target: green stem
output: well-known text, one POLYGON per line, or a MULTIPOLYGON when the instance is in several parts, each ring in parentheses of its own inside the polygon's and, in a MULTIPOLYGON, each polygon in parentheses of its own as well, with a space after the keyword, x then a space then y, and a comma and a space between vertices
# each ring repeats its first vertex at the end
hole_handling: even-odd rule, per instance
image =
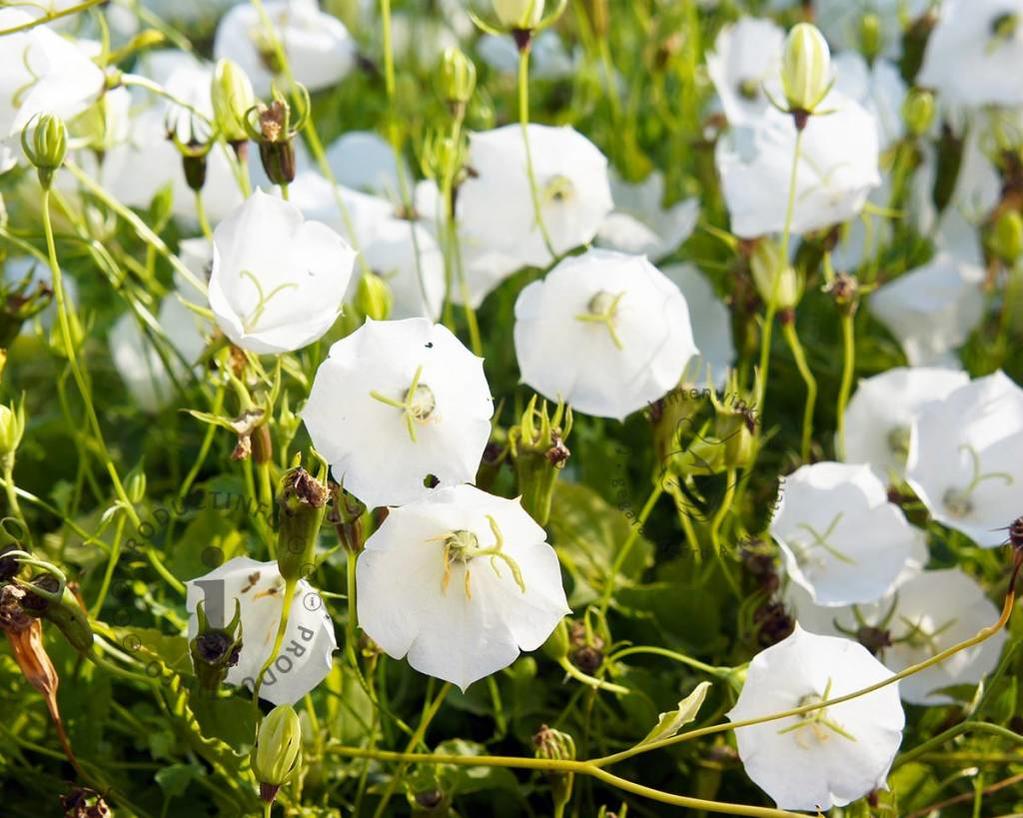
POLYGON ((99 615, 108 592, 117 565, 121 555, 121 543, 125 517, 119 514, 115 528, 114 538, 101 586, 90 613, 91 617, 95 618, 99 615))
POLYGON ((984 722, 970 721, 964 721, 948 729, 917 746, 912 750, 900 755, 893 765, 894 770, 915 760, 948 741, 965 732, 975 732, 986 733, 1004 738, 1017 745, 1023 745, 1023 736, 1013 731, 1001 726, 984 722))
POLYGON ((806 400, 804 410, 801 445, 801 457, 803 462, 809 462, 813 430, 813 418, 817 394, 817 383, 808 365, 804 350, 798 338, 794 320, 784 322, 783 327, 784 336, 793 354, 797 368, 806 386, 806 400))
POLYGON ((615 590, 617 578, 630 553, 632 548, 637 540, 640 532, 657 502, 663 494, 664 489, 662 481, 658 479, 650 493, 643 507, 637 520, 632 524, 630 532, 625 542, 617 553, 606 580, 600 603, 600 611, 601 617, 605 614, 609 606, 615 590))
POLYGON ((29 546, 31 547, 33 539, 25 517, 24 516, 19 503, 13 475, 13 471, 15 460, 14 453, 2 457, 3 467, 4 490, 11 513, 22 527, 29 546))
POLYGON ((106 0, 85 0, 82 3, 60 10, 49 12, 42 16, 33 20, 0 31, 0 37, 31 29, 38 26, 69 16, 74 15, 103 3, 106 0))
MULTIPOLYGON (((431 722, 436 715, 452 687, 451 683, 446 682, 432 702, 424 711, 416 730, 408 742, 405 754, 412 754, 422 741, 431 722)), ((399 782, 404 781, 404 775, 409 762, 401 763, 396 773, 391 778, 379 804, 373 814, 373 818, 382 818, 399 782)))
POLYGON ((533 162, 529 136, 529 64, 530 48, 528 44, 519 51, 518 89, 519 107, 519 119, 523 137, 527 172, 536 221, 546 247, 552 258, 556 259, 557 255, 543 219, 540 197, 533 162))
POLYGON ((719 537, 719 531, 724 520, 733 505, 735 494, 736 471, 733 467, 726 470, 726 477, 727 483, 725 496, 723 497, 721 505, 711 522, 710 531, 710 537, 715 550, 716 555, 721 555, 721 545, 719 537))
POLYGON ((253 705, 258 709, 259 694, 266 671, 270 669, 277 657, 283 643, 290 617, 290 613, 298 585, 298 580, 287 580, 282 600, 282 608, 275 640, 271 652, 261 668, 254 683, 253 692, 253 705))
POLYGON ((836 444, 838 459, 843 461, 846 455, 845 440, 845 414, 851 392, 855 368, 855 330, 854 315, 843 313, 841 321, 843 340, 843 368, 837 404, 837 440, 836 444))
POLYGON ((203 198, 200 191, 195 191, 195 197, 196 213, 200 228, 205 238, 210 241, 214 239, 208 219, 203 198))
POLYGON ((626 648, 607 657, 608 662, 619 660, 627 656, 644 654, 655 655, 674 660, 707 674, 719 678, 728 678, 733 672, 733 668, 711 666, 683 654, 668 649, 655 646, 635 646, 626 648))

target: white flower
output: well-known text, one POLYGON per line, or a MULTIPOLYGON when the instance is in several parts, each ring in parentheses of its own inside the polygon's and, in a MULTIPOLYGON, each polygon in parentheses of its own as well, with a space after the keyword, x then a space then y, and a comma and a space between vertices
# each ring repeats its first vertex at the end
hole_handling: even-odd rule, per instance
MULTIPOLYGON (((833 635, 853 635, 861 628, 876 628, 885 633, 891 644, 880 651, 878 657, 892 672, 899 672, 969 638, 998 619, 999 611, 975 580, 958 568, 921 572, 910 578, 893 593, 878 602, 844 608, 826 608, 814 605, 807 594, 797 589, 790 590, 788 597, 802 626, 812 632, 833 635)), ((977 684, 996 667, 1006 636, 1004 629, 981 644, 960 652, 941 663, 899 681, 901 698, 910 704, 937 705, 954 703, 954 699, 937 691, 950 686, 977 684)))
POLYGON ((257 191, 214 232, 214 253, 208 300, 222 330, 237 345, 258 353, 276 353, 296 350, 320 338, 335 322, 352 272, 355 253, 339 235, 322 223, 305 221, 297 206, 257 191))
POLYGON ((901 55, 902 37, 905 21, 915 21, 933 5, 933 0, 814 0, 815 22, 836 49, 858 49, 861 45, 862 20, 868 13, 878 16, 881 56, 893 59, 901 55))
POLYGON ((831 606, 874 601, 892 589, 909 561, 919 555, 925 534, 910 525, 899 508, 888 501, 885 484, 867 466, 823 462, 801 467, 787 478, 769 531, 782 550, 787 575, 810 593, 816 603, 831 606))
MULTIPOLYGON (((226 680, 230 684, 253 688, 255 678, 271 653, 279 625, 283 604, 284 581, 280 575, 276 562, 260 562, 244 557, 236 557, 207 574, 187 582, 188 635, 191 640, 198 634, 197 605, 203 601, 203 609, 213 628, 225 627, 234 616, 237 602, 240 606, 242 647, 237 665, 229 669, 226 680)), ((300 580, 291 608, 290 616, 282 647, 276 659, 264 676, 259 696, 274 704, 293 704, 315 688, 330 673, 333 652, 337 647, 333 624, 320 597, 305 580, 300 580)))
POLYGON ((869 309, 898 339, 910 364, 914 366, 947 365, 958 366, 953 351, 963 344, 980 321, 984 312, 984 299, 981 287, 985 272, 980 268, 958 260, 947 254, 941 254, 925 266, 915 269, 884 285, 870 296, 869 309))
POLYGON ((1000 371, 960 387, 939 403, 929 404, 920 411, 912 426, 906 474, 909 483, 937 521, 964 534, 983 547, 996 547, 1006 541, 1005 529, 1020 513, 1019 501, 1023 484, 1023 390, 1000 371))
POLYGON ((704 385, 710 375, 716 388, 723 388, 736 358, 732 329, 731 312, 718 297, 713 288, 703 275, 694 265, 686 263, 664 267, 663 272, 681 291, 687 303, 695 343, 701 352, 688 363, 686 376, 695 384, 704 385))
POLYGON ((471 683, 511 664, 522 650, 533 651, 542 645, 565 614, 569 613, 558 559, 545 534, 516 501, 495 497, 468 485, 435 490, 421 500, 392 510, 381 526, 367 541, 357 563, 358 619, 362 628, 390 657, 407 659, 417 671, 454 683, 464 691, 471 683))
POLYGON ((399 171, 392 146, 378 135, 368 131, 353 131, 344 134, 332 143, 326 151, 326 157, 337 183, 349 188, 381 196, 395 202, 400 201, 402 192, 398 173, 402 173, 411 193, 411 171, 403 160, 399 171))
POLYGON ((832 61, 836 74, 836 88, 862 105, 876 120, 880 149, 884 151, 904 136, 905 131, 902 110, 907 90, 897 65, 887 60, 877 59, 870 66, 858 51, 847 51, 833 56, 832 61))
MULTIPOLYGON (((748 776, 783 809, 821 811, 851 803, 877 788, 884 788, 888 772, 900 745, 905 720, 896 683, 864 696, 804 714, 735 729, 738 752, 748 776)), ((737 705, 726 715, 734 723, 846 695, 889 678, 893 674, 858 644, 851 640, 808 633, 797 624, 791 636, 753 657, 737 705)))
MULTIPOLYGON (((31 119, 38 114, 48 113, 69 120, 89 107, 104 90, 104 73, 76 43, 61 36, 44 25, 0 37, 0 172, 9 168, 20 151, 17 138, 31 119)), ((30 22, 34 16, 18 8, 0 9, 0 29, 12 28, 30 22)))
MULTIPOLYGON (((465 233, 487 248, 518 258, 524 264, 542 267, 553 261, 538 225, 527 173, 524 137, 519 125, 508 125, 497 129, 470 135, 468 164, 472 172, 458 191, 457 216, 465 233)), ((534 124, 527 126, 542 218, 556 253, 561 254, 592 240, 613 206, 608 178, 606 157, 586 138, 570 127, 552 127, 534 124)))
MULTIPOLYGON (((419 223, 396 218, 380 220, 368 237, 360 239, 363 256, 370 269, 388 282, 393 298, 390 319, 425 317, 436 321, 440 315, 445 291, 444 260, 442 252, 433 236, 419 223)), ((354 294, 355 280, 349 290, 354 294)))
POLYGON ((397 321, 367 321, 362 327, 333 345, 327 359, 318 370, 302 416, 314 444, 331 465, 336 480, 368 506, 400 505, 420 499, 430 491, 425 484, 433 476, 441 486, 473 482, 490 433, 493 403, 480 359, 470 353, 448 329, 420 317, 397 321))
MULTIPOLYGON (((458 245, 468 298, 463 298, 461 280, 455 280, 449 297, 455 304, 463 304, 466 300, 474 309, 479 307, 487 295, 495 289, 512 274, 524 266, 520 259, 509 253, 495 250, 476 237, 468 233, 463 225, 458 224, 458 245)), ((415 198, 415 208, 419 216, 435 238, 443 235, 445 221, 443 208, 436 183, 431 180, 425 180, 416 185, 415 198)))
MULTIPOLYGON (((532 79, 545 80, 557 80, 571 76, 575 69, 574 62, 556 31, 549 29, 539 33, 532 41, 530 56, 530 75, 532 79)), ((494 70, 506 74, 514 74, 518 71, 519 55, 512 36, 484 34, 477 42, 476 48, 482 60, 494 70)))
POLYGON ((111 357, 115 367, 137 404, 145 411, 155 413, 172 399, 175 393, 175 380, 184 386, 188 380, 187 366, 195 363, 205 347, 203 332, 205 322, 182 303, 175 292, 163 298, 156 320, 173 348, 169 350, 163 347, 163 358, 151 338, 143 332, 137 317, 129 311, 121 316, 112 329, 109 338, 111 357))
POLYGON ((913 368, 897 367, 861 381, 847 407, 845 417, 845 462, 870 464, 881 479, 900 479, 904 472, 912 422, 922 408, 932 402, 941 400, 970 380, 965 372, 941 368, 913 368))
POLYGON ((689 360, 699 352, 694 342, 686 300, 678 288, 644 258, 595 248, 560 262, 543 280, 533 282, 521 291, 515 306, 514 342, 523 381, 551 400, 566 400, 577 412, 620 419, 668 393, 678 383, 689 360))
POLYGON ((272 82, 281 69, 276 65, 277 56, 272 46, 272 37, 278 37, 287 57, 295 80, 311 91, 326 88, 342 80, 355 65, 355 43, 343 23, 335 17, 319 10, 316 0, 268 0, 264 5, 273 26, 273 32, 267 31, 256 8, 248 3, 234 7, 223 17, 217 29, 214 45, 214 58, 231 58, 248 74, 257 96, 268 96, 272 82))
POLYGON ((707 70, 714 85, 729 123, 734 126, 755 124, 769 108, 771 104, 764 90, 764 84, 775 99, 781 100, 780 81, 781 60, 786 32, 771 20, 743 17, 738 22, 724 27, 717 36, 713 50, 706 55, 707 70))
POLYGON ((1020 24, 1023 7, 1021 0, 943 0, 938 23, 928 40, 922 67, 916 82, 922 86, 935 88, 945 102, 976 107, 987 105, 1013 106, 1023 104, 1023 87, 1015 80, 1023 59, 1023 28, 1020 24))
POLYGON ((699 216, 699 200, 695 197, 683 200, 665 209, 663 205, 665 184, 663 175, 655 170, 642 182, 633 185, 625 181, 615 172, 611 172, 610 179, 615 210, 605 220, 598 231, 597 240, 599 245, 623 252, 647 256, 655 263, 671 254, 691 235, 699 216))
MULTIPOLYGON (((797 179, 796 201, 792 227, 793 234, 801 234, 844 222, 860 212, 871 190, 881 184, 878 168, 879 152, 876 119, 858 103, 837 91, 832 91, 821 105, 822 109, 835 112, 811 117, 804 133, 797 179)), ((782 231, 786 218, 796 133, 791 116, 770 108, 753 125, 735 128, 718 142, 716 160, 731 218, 732 232, 745 239, 782 231)))

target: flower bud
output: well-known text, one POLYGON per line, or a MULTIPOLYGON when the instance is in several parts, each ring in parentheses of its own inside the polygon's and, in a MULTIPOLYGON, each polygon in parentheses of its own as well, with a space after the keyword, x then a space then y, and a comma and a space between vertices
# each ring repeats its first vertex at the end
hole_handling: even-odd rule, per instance
MULTIPOLYGON (((576 748, 574 740, 570 734, 548 727, 545 723, 533 737, 535 757, 539 759, 556 760, 574 760, 576 756, 576 748)), ((547 772, 548 781, 551 787, 552 796, 555 806, 555 814, 560 815, 571 799, 574 777, 574 773, 558 771, 547 772)))
POLYGON ((902 109, 902 115, 907 128, 910 134, 915 137, 919 137, 928 132, 933 122, 935 114, 935 102, 933 94, 929 91, 914 88, 906 96, 902 109))
POLYGON ((751 272, 756 286, 761 297, 766 304, 773 303, 778 310, 792 309, 798 304, 801 294, 798 277, 786 257, 785 250, 780 243, 767 239, 758 242, 750 259, 751 272))
POLYGON ((326 512, 327 488, 300 466, 287 470, 281 480, 278 501, 280 513, 277 554, 280 573, 286 582, 295 582, 307 575, 314 566, 315 552, 319 531, 326 512))
POLYGON ((988 241, 991 251, 1001 260, 1007 264, 1011 264, 1018 260, 1023 253, 1023 216, 1016 210, 1006 209, 996 221, 988 241))
POLYGON ((810 23, 799 23, 790 30, 784 48, 781 73, 782 88, 791 111, 796 114, 811 114, 829 90, 831 82, 830 53, 828 45, 820 31, 810 23))
POLYGON ((135 468, 126 476, 125 485, 126 492, 129 499, 133 504, 137 504, 141 503, 145 496, 147 487, 147 482, 145 474, 140 465, 135 468))
POLYGON ((859 38, 860 50, 868 62, 872 62, 880 53, 882 45, 882 38, 881 21, 876 13, 869 12, 864 14, 860 21, 859 38))
POLYGON ((509 29, 532 30, 540 23, 544 12, 545 0, 493 0, 494 10, 500 22, 509 29))
POLYGON ((439 79, 440 91, 446 102, 454 108, 464 111, 464 107, 472 97, 476 83, 476 68, 472 60, 465 55, 459 48, 453 46, 445 49, 440 64, 439 79))
POLYGON ((544 654, 553 660, 560 663, 567 658, 570 647, 570 640, 567 619, 562 619, 555 628, 544 644, 541 649, 544 654))
POLYGON ((0 460, 14 455, 21 441, 24 432, 25 424, 24 399, 16 406, 13 403, 9 406, 0 405, 0 460))
POLYGON ((520 423, 509 431, 509 446, 518 481, 518 485, 523 507, 540 525, 546 525, 550 513, 553 493, 557 478, 571 454, 565 443, 571 431, 573 421, 571 409, 559 403, 553 415, 548 412, 546 400, 538 411, 536 407, 537 399, 534 395, 521 417, 520 423))
POLYGON ((393 300, 391 289, 387 282, 380 276, 373 273, 368 273, 361 276, 357 286, 354 302, 357 311, 368 318, 379 321, 387 318, 391 311, 393 300))
POLYGON ((51 114, 42 114, 29 121, 22 133, 21 141, 24 152, 29 161, 37 168, 40 183, 45 190, 50 187, 54 173, 63 164, 67 150, 67 130, 62 118, 51 114), (31 127, 32 131, 31 139, 28 134, 31 127))
POLYGON ((247 140, 247 134, 244 123, 247 112, 257 104, 250 80, 244 70, 236 62, 223 57, 216 63, 211 89, 211 95, 215 124, 228 143, 239 143, 247 140))
POLYGON ((301 767, 302 759, 302 740, 300 719, 291 705, 278 705, 266 716, 259 728, 257 738, 250 757, 253 774, 260 785, 260 795, 264 802, 273 802, 280 787, 289 782, 301 767))

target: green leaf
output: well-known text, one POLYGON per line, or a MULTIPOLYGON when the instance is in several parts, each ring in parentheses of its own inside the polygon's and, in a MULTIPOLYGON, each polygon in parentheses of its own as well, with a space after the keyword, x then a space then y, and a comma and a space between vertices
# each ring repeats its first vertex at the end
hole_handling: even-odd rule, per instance
MULTIPOLYGON (((570 602, 575 608, 597 598, 611 572, 611 567, 619 549, 630 536, 634 523, 624 514, 610 505, 592 489, 584 485, 559 481, 554 494, 549 527, 560 558, 575 580, 575 585, 570 602)), ((637 579, 653 563, 653 545, 640 534, 621 569, 621 576, 628 579, 637 579)))
POLYGON ((694 690, 684 699, 680 701, 677 710, 661 713, 657 724, 651 731, 637 746, 648 744, 675 736, 683 727, 695 720, 711 686, 711 682, 705 681, 698 684, 694 690))
POLYGON ((188 641, 185 637, 167 635, 155 629, 135 627, 115 628, 118 646, 126 652, 131 654, 146 667, 155 660, 150 654, 154 654, 172 670, 182 675, 191 676, 193 672, 188 641))
POLYGON ((154 777, 164 794, 168 799, 182 796, 192 781, 204 775, 205 771, 196 764, 174 764, 167 767, 162 768, 155 773, 154 777))

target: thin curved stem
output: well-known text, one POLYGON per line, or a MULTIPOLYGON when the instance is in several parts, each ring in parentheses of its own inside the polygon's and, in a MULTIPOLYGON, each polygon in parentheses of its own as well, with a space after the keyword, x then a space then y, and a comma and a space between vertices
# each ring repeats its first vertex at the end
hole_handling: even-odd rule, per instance
POLYGON ((813 418, 817 394, 817 383, 807 362, 804 350, 799 340, 794 321, 784 322, 783 333, 793 355, 797 367, 806 387, 806 399, 803 419, 801 445, 801 457, 803 462, 809 462, 813 430, 813 418))
POLYGON ((52 11, 36 19, 0 31, 0 37, 31 29, 54 21, 59 19, 81 13, 106 1, 104 0, 85 0, 81 3, 61 10, 52 11))
POLYGON ((526 45, 519 52, 518 90, 519 106, 519 119, 523 137, 526 161, 526 167, 537 226, 541 233, 545 246, 553 259, 558 257, 543 219, 541 201, 535 173, 529 136, 529 64, 530 46, 526 45))
POLYGON ((855 331, 854 316, 850 314, 843 314, 841 320, 843 339, 843 368, 837 404, 837 434, 836 447, 839 460, 844 460, 846 452, 845 443, 845 414, 851 392, 855 367, 855 331))
POLYGON ((1023 745, 1023 736, 1007 728, 994 724, 975 721, 964 721, 948 729, 917 746, 912 750, 900 755, 893 764, 893 770, 912 761, 939 747, 948 741, 966 732, 986 733, 1004 738, 1017 745, 1023 745))

